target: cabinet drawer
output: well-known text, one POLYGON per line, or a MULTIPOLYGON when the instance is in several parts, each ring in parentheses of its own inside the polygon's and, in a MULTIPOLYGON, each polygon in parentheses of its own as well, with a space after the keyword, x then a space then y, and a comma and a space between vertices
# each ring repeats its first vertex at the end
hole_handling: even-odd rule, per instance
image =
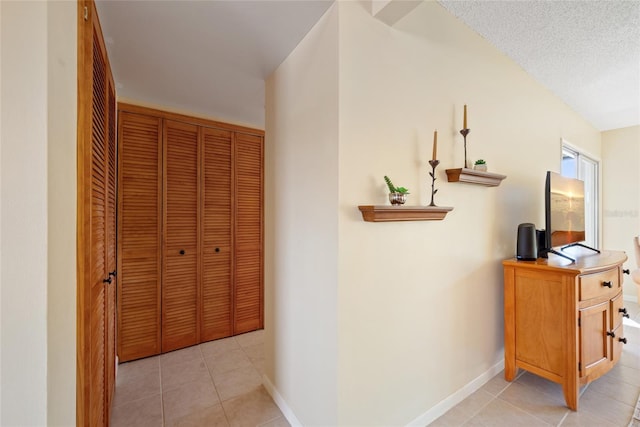
POLYGON ((580 301, 612 295, 618 292, 620 288, 619 277, 619 271, 617 267, 613 269, 597 273, 584 275, 579 277, 580 301))

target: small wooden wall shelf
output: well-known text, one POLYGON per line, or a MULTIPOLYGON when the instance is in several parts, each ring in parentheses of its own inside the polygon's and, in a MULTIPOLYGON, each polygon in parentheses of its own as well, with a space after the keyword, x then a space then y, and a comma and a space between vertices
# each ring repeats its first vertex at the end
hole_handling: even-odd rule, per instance
POLYGON ((362 214, 364 221, 371 222, 409 221, 438 220, 444 219, 447 213, 453 209, 453 207, 412 206, 369 205, 362 205, 358 207, 362 214))
POLYGON ((486 186, 499 186, 500 184, 506 177, 505 175, 496 174, 467 168, 460 168, 456 169, 448 169, 446 170, 448 182, 462 182, 486 186))

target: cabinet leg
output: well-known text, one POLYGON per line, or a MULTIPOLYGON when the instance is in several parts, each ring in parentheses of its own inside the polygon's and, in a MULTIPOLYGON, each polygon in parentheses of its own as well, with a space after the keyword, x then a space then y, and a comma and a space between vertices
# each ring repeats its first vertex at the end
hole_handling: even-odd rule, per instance
POLYGON ((505 380, 510 382, 514 380, 516 378, 518 371, 518 369, 515 364, 515 361, 509 361, 509 360, 505 358, 505 369, 504 367, 505 375, 505 380))
POLYGON ((578 395, 579 389, 577 383, 565 382, 563 385, 563 392, 566 404, 568 408, 574 411, 578 411, 578 395))

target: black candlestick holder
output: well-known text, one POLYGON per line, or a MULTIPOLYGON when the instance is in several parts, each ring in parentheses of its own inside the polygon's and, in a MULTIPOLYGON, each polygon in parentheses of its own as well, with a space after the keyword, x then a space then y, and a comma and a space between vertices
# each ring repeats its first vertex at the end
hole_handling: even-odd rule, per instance
POLYGON ((435 192, 436 194, 438 190, 434 188, 436 178, 435 177, 435 171, 436 167, 440 164, 439 160, 429 160, 429 164, 431 165, 432 169, 432 171, 428 174, 430 175, 432 179, 431 188, 431 201, 429 205, 430 206, 436 206, 434 202, 434 198, 435 192))
POLYGON ((463 128, 465 129, 461 129, 460 132, 462 135, 464 139, 464 168, 467 168, 467 145, 466 138, 469 133, 470 133, 470 129, 468 128, 463 128))

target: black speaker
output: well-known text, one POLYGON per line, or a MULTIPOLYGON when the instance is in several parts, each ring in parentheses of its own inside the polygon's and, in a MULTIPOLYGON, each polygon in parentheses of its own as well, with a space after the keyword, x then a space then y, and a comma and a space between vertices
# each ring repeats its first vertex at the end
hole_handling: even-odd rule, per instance
POLYGON ((518 226, 517 239, 517 259, 522 260, 536 260, 538 255, 537 238, 535 225, 531 223, 523 223, 518 226))

